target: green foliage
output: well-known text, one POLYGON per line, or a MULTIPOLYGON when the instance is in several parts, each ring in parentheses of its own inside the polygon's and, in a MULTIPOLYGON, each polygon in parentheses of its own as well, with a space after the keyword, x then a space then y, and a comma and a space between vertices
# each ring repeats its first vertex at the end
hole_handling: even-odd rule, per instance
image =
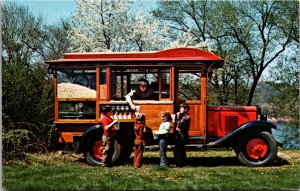
POLYGON ((3 40, 2 49, 2 56, 9 62, 21 62, 24 64, 29 64, 30 61, 38 56, 41 48, 41 45, 38 40, 42 37, 42 17, 36 18, 30 13, 26 7, 22 6, 18 6, 13 2, 4 2, 4 5, 1 7, 2 11, 1 17, 2 15, 2 42, 3 40))
POLYGON ((262 76, 264 71, 279 55, 288 53, 284 52, 289 44, 294 40, 299 28, 298 12, 299 4, 295 1, 225 1, 164 1, 162 0, 158 2, 158 8, 153 11, 154 16, 163 21, 171 28, 171 35, 175 38, 183 34, 188 34, 192 35, 191 42, 187 43, 195 46, 200 43, 205 42, 208 44, 211 50, 224 59, 224 71, 212 76, 211 85, 213 96, 212 103, 237 105, 242 104, 251 105, 259 81, 262 76))
POLYGON ((50 146, 51 132, 53 128, 54 105, 53 94, 53 80, 47 75, 45 65, 42 63, 44 59, 52 59, 61 57, 68 45, 66 38, 66 33, 68 26, 68 21, 61 21, 60 26, 44 26, 42 17, 35 17, 26 7, 18 5, 13 2, 4 2, 2 8, 2 37, 3 41, 2 48, 2 80, 2 97, 3 103, 2 107, 4 146, 5 156, 11 156, 18 157, 23 152, 43 151, 48 150, 50 146))
POLYGON ((299 169, 299 150, 280 150, 279 158, 270 166, 264 167, 248 167, 240 165, 233 151, 217 151, 211 150, 199 151, 188 151, 188 166, 181 168, 175 168, 172 152, 167 153, 171 163, 170 168, 159 168, 159 155, 158 151, 146 151, 143 158, 143 165, 141 169, 133 168, 131 163, 106 169, 99 167, 88 166, 81 156, 70 153, 63 155, 58 155, 54 153, 43 155, 40 154, 28 155, 26 163, 23 161, 15 161, 14 165, 3 164, 3 188, 11 190, 243 190, 246 188, 250 190, 293 190, 298 189, 300 176, 299 169))
MULTIPOLYGON (((40 64, 30 67, 17 63, 4 63, 3 68, 3 112, 3 128, 4 134, 8 133, 12 130, 25 130, 33 135, 30 140, 30 144, 35 145, 38 147, 45 147, 48 143, 49 137, 49 131, 51 127, 53 115, 53 87, 51 79, 47 79, 44 67, 40 64)), ((13 151, 13 149, 8 151, 13 151)))
POLYGON ((275 66, 271 72, 271 79, 268 83, 272 89, 273 93, 268 101, 270 104, 268 111, 271 115, 275 116, 279 121, 284 124, 282 129, 283 143, 289 148, 299 148, 300 142, 299 116, 299 69, 298 65, 299 61, 299 56, 298 58, 299 50, 296 48, 290 47, 296 54, 292 54, 288 57, 281 57, 277 66, 275 66))
POLYGON ((17 130, 13 130, 3 131, 2 135, 2 139, 3 153, 4 159, 11 159, 12 156, 20 157, 24 156, 24 152, 26 151, 26 147, 30 142, 32 136, 30 131, 23 129, 15 129, 17 130))

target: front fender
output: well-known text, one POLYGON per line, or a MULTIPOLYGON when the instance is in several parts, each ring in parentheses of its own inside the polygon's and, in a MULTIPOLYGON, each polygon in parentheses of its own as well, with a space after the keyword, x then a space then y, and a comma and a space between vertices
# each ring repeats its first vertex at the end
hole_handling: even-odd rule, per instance
POLYGON ((79 147, 77 151, 75 152, 78 154, 82 152, 86 151, 88 143, 90 136, 95 134, 99 134, 99 137, 102 137, 103 131, 102 126, 100 125, 94 125, 90 127, 84 132, 84 133, 81 138, 79 147))
POLYGON ((267 121, 259 120, 261 121, 251 121, 244 124, 243 124, 233 131, 225 136, 213 142, 208 143, 207 146, 231 146, 232 144, 241 133, 251 130, 254 130, 267 131, 271 133, 271 129, 277 129, 276 125, 267 121))

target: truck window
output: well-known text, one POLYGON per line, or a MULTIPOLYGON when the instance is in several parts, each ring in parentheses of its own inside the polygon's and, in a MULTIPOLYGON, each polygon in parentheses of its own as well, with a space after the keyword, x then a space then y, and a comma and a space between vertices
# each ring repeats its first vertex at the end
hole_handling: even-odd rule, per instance
POLYGON ((161 70, 161 99, 170 98, 170 70, 161 70))
POLYGON ((200 85, 200 78, 201 74, 199 72, 195 73, 179 71, 179 79, 178 83, 179 87, 179 101, 182 102, 186 100, 200 100, 200 90, 201 92, 200 85))
POLYGON ((94 69, 59 69, 57 72, 57 98, 96 98, 96 70, 94 69))
POLYGON ((106 68, 100 68, 100 99, 102 100, 106 100, 107 98, 107 81, 106 68))
POLYGON ((113 100, 125 100, 124 96, 132 90, 130 89, 135 89, 139 88, 138 80, 143 79, 148 80, 149 84, 149 88, 153 88, 155 96, 154 100, 164 99, 166 98, 170 98, 170 70, 168 69, 161 70, 159 69, 141 68, 137 69, 133 68, 134 69, 112 69, 111 80, 111 91, 113 100), (161 84, 160 86, 159 75, 161 75, 161 84), (160 88, 161 85, 161 90, 160 88))

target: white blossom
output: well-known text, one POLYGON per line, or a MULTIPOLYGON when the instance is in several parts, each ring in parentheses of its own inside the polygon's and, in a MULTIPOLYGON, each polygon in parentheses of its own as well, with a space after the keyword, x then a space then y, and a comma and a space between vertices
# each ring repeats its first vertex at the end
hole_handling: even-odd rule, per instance
POLYGON ((168 28, 163 25, 150 14, 141 8, 134 14, 131 10, 133 3, 128 0, 76 0, 77 6, 75 14, 73 16, 71 29, 68 32, 68 37, 71 43, 71 51, 77 52, 104 51, 149 51, 165 49, 170 42, 170 38, 168 36, 168 28))

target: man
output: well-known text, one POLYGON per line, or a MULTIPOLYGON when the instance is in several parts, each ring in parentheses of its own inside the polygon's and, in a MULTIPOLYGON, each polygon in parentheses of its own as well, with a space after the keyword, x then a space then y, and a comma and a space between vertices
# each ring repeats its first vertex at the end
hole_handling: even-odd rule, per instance
POLYGON ((188 113, 188 112, 190 108, 188 104, 184 103, 183 103, 179 106, 181 111, 177 112, 175 120, 175 144, 174 153, 176 164, 177 167, 181 167, 185 165, 186 158, 186 151, 185 144, 188 137, 188 133, 191 119, 188 113))
POLYGON ((102 161, 102 166, 105 167, 110 167, 112 164, 112 158, 114 151, 114 145, 115 137, 117 133, 116 129, 116 125, 115 125, 118 121, 119 120, 114 120, 110 117, 112 114, 112 112, 111 107, 107 106, 103 108, 103 116, 101 120, 101 122, 103 129, 103 135, 102 140, 103 144, 102 161))
POLYGON ((138 88, 135 90, 131 90, 125 97, 126 101, 129 103, 130 107, 134 110, 136 109, 136 106, 133 104, 132 99, 143 100, 149 100, 154 99, 154 91, 153 89, 148 87, 149 86, 149 82, 145 79, 140 79, 139 82, 139 88, 138 88))

